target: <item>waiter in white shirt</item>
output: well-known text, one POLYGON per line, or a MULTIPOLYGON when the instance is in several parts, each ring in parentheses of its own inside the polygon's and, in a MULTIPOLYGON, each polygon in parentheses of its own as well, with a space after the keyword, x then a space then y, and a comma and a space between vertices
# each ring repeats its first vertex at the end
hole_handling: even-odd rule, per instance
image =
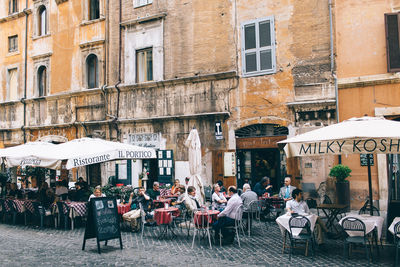
POLYGON ((214 223, 213 228, 215 232, 215 240, 218 240, 218 234, 221 230, 224 240, 224 243, 233 243, 234 238, 234 234, 232 235, 223 229, 228 226, 232 226, 235 224, 235 220, 239 211, 239 207, 243 204, 242 200, 238 194, 237 195, 237 190, 235 186, 230 186, 228 189, 228 195, 231 197, 227 203, 226 208, 222 212, 218 214, 218 220, 214 223))

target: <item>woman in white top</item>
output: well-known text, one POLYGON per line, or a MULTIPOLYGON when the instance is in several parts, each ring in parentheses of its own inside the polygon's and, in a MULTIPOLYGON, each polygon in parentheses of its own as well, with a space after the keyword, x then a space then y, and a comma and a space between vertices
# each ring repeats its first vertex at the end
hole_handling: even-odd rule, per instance
POLYGON ((220 192, 220 188, 219 184, 214 184, 214 192, 212 196, 212 205, 213 209, 219 210, 223 210, 226 206, 227 201, 223 194, 220 192))
POLYGON ((102 193, 101 189, 100 187, 96 187, 93 192, 93 194, 91 194, 88 201, 91 202, 89 201, 93 198, 101 197, 105 197, 106 195, 102 193))

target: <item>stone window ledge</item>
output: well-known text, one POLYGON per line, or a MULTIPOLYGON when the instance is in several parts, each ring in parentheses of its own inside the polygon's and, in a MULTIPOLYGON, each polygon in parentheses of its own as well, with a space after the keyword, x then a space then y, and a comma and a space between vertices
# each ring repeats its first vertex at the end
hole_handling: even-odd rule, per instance
POLYGON ((100 18, 92 20, 83 20, 80 24, 80 26, 84 26, 92 24, 103 21, 105 20, 105 16, 100 16, 100 18))
POLYGON ((47 33, 47 34, 39 36, 34 36, 33 35, 32 40, 36 40, 44 38, 51 36, 51 33, 47 33))

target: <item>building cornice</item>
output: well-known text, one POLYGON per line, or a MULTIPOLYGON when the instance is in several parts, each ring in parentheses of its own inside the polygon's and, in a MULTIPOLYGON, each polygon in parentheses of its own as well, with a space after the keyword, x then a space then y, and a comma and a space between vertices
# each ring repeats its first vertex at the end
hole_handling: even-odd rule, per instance
POLYGON ((100 39, 98 40, 90 41, 82 43, 79 44, 80 48, 84 48, 100 45, 105 43, 105 39, 100 39))
POLYGON ((355 77, 343 78, 338 78, 338 89, 345 89, 350 88, 365 87, 379 85, 400 83, 400 73, 388 73, 384 74, 372 75, 355 77))
POLYGON ((31 14, 32 12, 32 10, 30 9, 25 9, 19 12, 14 13, 2 18, 0 18, 0 23, 2 23, 14 20, 20 18, 24 17, 26 13, 27 14, 31 14))
POLYGON ((120 24, 121 27, 134 26, 134 25, 143 23, 150 22, 156 20, 162 19, 167 16, 167 14, 166 12, 162 12, 162 13, 152 15, 144 17, 122 22, 120 24))

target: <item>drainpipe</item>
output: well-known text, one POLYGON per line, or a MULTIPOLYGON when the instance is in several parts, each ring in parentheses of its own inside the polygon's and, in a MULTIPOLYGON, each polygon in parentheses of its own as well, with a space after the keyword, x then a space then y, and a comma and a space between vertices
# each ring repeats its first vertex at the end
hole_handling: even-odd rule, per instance
MULTIPOLYGON (((337 77, 335 71, 334 52, 334 47, 333 28, 333 24, 332 5, 332 0, 329 0, 329 11, 330 31, 330 48, 331 68, 331 74, 334 79, 335 94, 336 112, 336 120, 338 124, 339 122, 339 117, 338 88, 337 77)), ((342 163, 342 159, 341 155, 338 155, 338 163, 340 164, 342 163)))
POLYGON ((23 140, 25 144, 26 142, 26 132, 25 128, 26 124, 26 104, 25 100, 27 96, 27 57, 28 53, 27 52, 28 32, 28 15, 29 17, 28 8, 28 0, 26 0, 26 6, 24 10, 23 11, 25 15, 25 48, 24 55, 25 53, 24 66, 24 94, 23 99, 20 99, 24 106, 23 109, 23 125, 21 128, 23 132, 23 140))
POLYGON ((332 0, 329 0, 329 10, 330 30, 330 48, 331 68, 331 73, 334 79, 335 92, 336 104, 336 119, 338 123, 339 121, 339 116, 338 97, 338 90, 337 77, 335 72, 334 51, 333 29, 333 24, 332 5, 332 0))
POLYGON ((120 136, 120 132, 118 128, 119 107, 120 105, 120 88, 118 87, 121 82, 121 66, 122 40, 121 26, 122 18, 122 0, 119 0, 119 21, 118 25, 119 29, 118 28, 119 34, 119 41, 118 60, 118 81, 114 86, 117 91, 117 100, 116 115, 114 119, 115 121, 115 125, 114 123, 117 133, 117 140, 119 140, 120 136))

